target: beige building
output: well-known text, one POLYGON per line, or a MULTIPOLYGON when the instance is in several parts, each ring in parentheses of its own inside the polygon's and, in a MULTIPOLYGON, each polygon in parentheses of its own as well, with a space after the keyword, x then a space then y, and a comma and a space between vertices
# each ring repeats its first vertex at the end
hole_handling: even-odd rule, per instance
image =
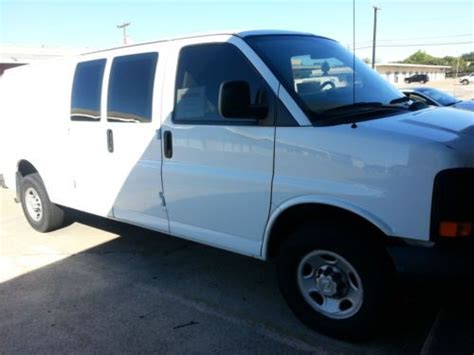
POLYGON ((4 71, 17 66, 31 63, 42 60, 56 58, 74 54, 78 51, 74 50, 59 48, 54 48, 42 46, 40 47, 22 46, 5 44, 0 44, 0 78, 4 71))
POLYGON ((405 78, 417 74, 427 74, 430 81, 434 81, 441 80, 445 79, 446 73, 452 67, 448 66, 428 65, 413 64, 391 63, 382 63, 380 64, 375 64, 375 68, 378 73, 382 76, 389 81, 393 83, 403 83, 405 78))

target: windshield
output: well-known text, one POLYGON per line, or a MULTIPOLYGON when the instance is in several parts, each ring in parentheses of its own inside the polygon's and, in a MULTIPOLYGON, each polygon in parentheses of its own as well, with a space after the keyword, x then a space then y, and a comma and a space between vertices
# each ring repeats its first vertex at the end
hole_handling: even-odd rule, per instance
POLYGON ((417 90, 423 94, 436 101, 440 103, 441 105, 446 106, 452 105, 459 101, 459 99, 444 92, 436 89, 428 88, 418 88, 417 90))
POLYGON ((320 120, 327 119, 327 111, 335 111, 339 107, 362 107, 356 104, 375 103, 382 105, 389 105, 392 101, 403 97, 404 95, 364 63, 356 58, 354 64, 354 56, 335 41, 314 36, 294 35, 275 35, 273 36, 257 36, 245 38, 250 45, 265 62, 308 115, 313 122, 320 120), (355 74, 353 69, 355 63, 355 74))

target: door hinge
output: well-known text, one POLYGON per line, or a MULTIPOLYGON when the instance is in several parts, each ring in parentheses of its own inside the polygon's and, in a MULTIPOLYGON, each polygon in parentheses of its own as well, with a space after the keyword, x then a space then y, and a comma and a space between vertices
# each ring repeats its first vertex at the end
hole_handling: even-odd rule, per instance
POLYGON ((166 207, 166 201, 164 195, 164 193, 163 192, 159 192, 159 195, 161 199, 161 205, 164 207, 166 207))

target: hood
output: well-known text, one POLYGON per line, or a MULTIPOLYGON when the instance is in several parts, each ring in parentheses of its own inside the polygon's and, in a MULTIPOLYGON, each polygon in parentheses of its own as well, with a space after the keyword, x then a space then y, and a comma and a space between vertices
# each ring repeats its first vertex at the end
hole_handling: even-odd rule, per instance
POLYGON ((461 101, 451 106, 456 108, 461 109, 472 111, 474 111, 474 99, 470 99, 472 100, 461 101))
POLYGON ((474 145, 474 113, 467 111, 458 109, 442 107, 437 107, 388 117, 364 122, 360 122, 362 126, 374 128, 378 130, 382 130, 431 141, 444 142, 449 142, 461 137, 467 137, 474 145))

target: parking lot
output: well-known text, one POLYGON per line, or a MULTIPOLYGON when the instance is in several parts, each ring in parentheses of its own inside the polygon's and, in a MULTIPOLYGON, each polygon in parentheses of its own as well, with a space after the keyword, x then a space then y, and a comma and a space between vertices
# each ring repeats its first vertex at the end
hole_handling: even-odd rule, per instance
POLYGON ((463 100, 469 100, 474 99, 474 84, 467 85, 463 85, 459 83, 459 79, 449 78, 448 79, 435 81, 431 81, 425 84, 416 83, 416 82, 408 84, 402 82, 395 85, 400 88, 419 87, 423 86, 436 88, 442 90, 451 95, 463 100))
POLYGON ((439 280, 428 274, 402 278, 403 298, 399 300, 400 314, 396 321, 380 324, 381 334, 368 341, 355 344, 332 339, 309 331, 292 315, 279 293, 274 274, 274 265, 223 251, 78 212, 72 212, 71 225, 49 234, 39 234, 30 228, 22 215, 21 206, 14 203, 11 191, 0 189, 0 353, 88 353, 92 352, 111 353, 141 352, 178 353, 288 353, 310 352, 333 354, 415 354, 472 353, 474 346, 473 308, 469 281, 446 279, 439 280))

